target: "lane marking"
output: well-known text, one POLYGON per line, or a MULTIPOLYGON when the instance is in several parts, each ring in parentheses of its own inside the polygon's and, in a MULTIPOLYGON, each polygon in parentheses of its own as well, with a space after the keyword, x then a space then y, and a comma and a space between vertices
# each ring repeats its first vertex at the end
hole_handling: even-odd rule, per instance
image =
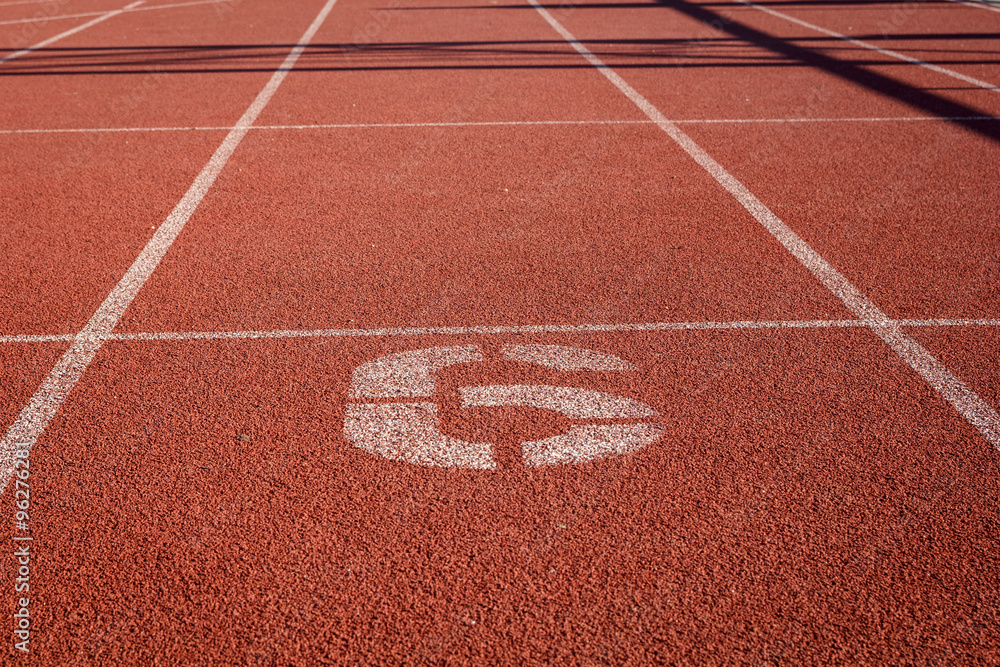
MULTIPOLYGON (((345 410, 344 435, 354 446, 387 459, 420 465, 496 470, 492 444, 463 441, 441 434, 436 404, 425 401, 436 394, 436 372, 452 365, 482 362, 482 350, 475 345, 419 349, 389 354, 358 366, 352 374, 348 398, 395 399, 392 403, 348 403, 345 410)), ((642 401, 584 388, 546 385, 490 385, 458 388, 462 407, 528 407, 558 412, 573 420, 597 420, 655 418, 660 414, 642 401)), ((633 452, 659 439, 665 431, 660 423, 574 424, 563 434, 541 440, 521 442, 522 460, 531 467, 576 463, 633 452)), ((585 349, 552 345, 507 345, 500 352, 509 359, 570 371, 634 371, 635 366, 613 355, 585 349)))
POLYGON ((545 385, 486 385, 459 388, 462 407, 499 407, 503 406, 530 407, 561 412, 571 419, 602 419, 658 417, 658 413, 643 402, 615 395, 583 388, 545 385))
POLYGON ((45 47, 65 38, 73 35, 143 4, 145 0, 139 0, 120 9, 107 12, 96 18, 81 25, 44 40, 30 47, 12 53, 0 59, 0 65, 1 65, 11 60, 45 47))
MULTIPOLYGON (((786 321, 675 322, 650 323, 517 325, 424 327, 364 329, 345 329, 173 332, 110 333, 101 337, 105 341, 173 341, 227 339, 271 339, 276 338, 429 336, 475 334, 484 335, 498 334, 657 331, 733 329, 811 329, 868 327, 869 323, 859 320, 792 320, 786 321)), ((898 327, 1000 327, 1000 319, 910 319, 890 320, 890 325, 898 327)), ((0 336, 0 344, 67 342, 75 339, 77 334, 41 334, 37 335, 12 335, 0 336)))
POLYGON ((15 0, 8 2, 0 2, 0 7, 12 6, 16 5, 33 4, 50 3, 54 0, 15 0))
MULTIPOLYGON (((103 16, 106 12, 95 11, 93 12, 37 17, 0 21, 0 25, 7 25, 76 18, 82 18, 92 16, 103 16)), ((212 4, 223 2, 228 2, 231 0, 191 0, 193 1, 180 3, 139 7, 127 7, 120 12, 127 13, 191 6, 195 5, 212 4)))
MULTIPOLYGON (((651 119, 636 120, 496 121, 393 123, 289 125, 254 125, 250 131, 267 130, 371 129, 464 127, 547 126, 624 125, 655 125, 651 119)), ((697 119, 676 119, 669 121, 678 124, 744 124, 825 123, 937 122, 972 121, 1000 121, 997 116, 967 116, 953 117, 931 116, 909 117, 806 118, 697 119)), ((98 133, 149 132, 229 131, 233 126, 192 126, 186 127, 79 128, 0 129, 0 134, 98 133)))
POLYGON ((950 372, 916 341, 908 336, 884 313, 768 208, 739 181, 676 125, 668 120, 660 111, 579 41, 535 0, 528 0, 538 13, 583 57, 651 119, 742 205, 757 221, 854 314, 859 318, 949 403, 1000 452, 1000 415, 980 397, 950 372))
POLYGON ((979 2, 963 0, 950 0, 954 3, 964 5, 996 12, 1000 12, 1000 7, 990 4, 990 0, 982 0, 979 2))
POLYGON ((502 353, 508 359, 524 363, 530 363, 563 371, 631 371, 636 370, 635 366, 615 356, 599 353, 594 351, 555 345, 532 344, 526 345, 511 344, 504 347, 502 353))
POLYGON ((118 323, 122 315, 157 266, 198 206, 253 123, 266 106, 338 0, 328 0, 307 30, 206 164, 182 199, 159 228, 132 265, 107 297, 46 378, 0 441, 0 493, 4 490, 14 471, 16 443, 21 440, 35 442, 42 434, 57 411, 118 323))
POLYGON ((0 21, 0 25, 8 25, 46 21, 62 20, 76 18, 82 18, 96 16, 103 16, 107 12, 96 11, 83 13, 37 17, 26 18, 0 21))
POLYGON ((989 83, 937 65, 932 64, 892 50, 882 48, 870 43, 847 36, 780 12, 754 3, 749 0, 738 0, 740 3, 766 13, 820 33, 902 61, 920 66, 955 79, 963 81, 984 89, 1000 93, 1000 88, 989 83))
POLYGON ((439 432, 437 408, 433 403, 413 403, 361 404, 348 402, 346 409, 344 434, 356 447, 387 459, 418 465, 492 470, 497 468, 490 444, 469 442, 449 437, 439 432))
POLYGON ((435 392, 435 375, 438 370, 454 365, 482 361, 481 351, 475 345, 463 346, 430 348, 387 355, 361 365, 353 371, 349 394, 349 398, 403 398, 432 397, 435 392))
POLYGON ((535 467, 576 464, 614 456, 619 456, 635 452, 644 447, 654 443, 664 435, 664 428, 658 424, 639 423, 634 424, 580 425, 571 427, 565 434, 541 440, 522 443, 522 454, 524 461, 528 466, 535 467))

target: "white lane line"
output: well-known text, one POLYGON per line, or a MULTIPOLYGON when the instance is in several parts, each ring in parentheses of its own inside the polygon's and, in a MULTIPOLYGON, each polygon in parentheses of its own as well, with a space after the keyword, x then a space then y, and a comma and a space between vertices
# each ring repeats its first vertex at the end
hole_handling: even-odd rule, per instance
POLYGON ((16 0, 8 2, 0 2, 0 7, 12 6, 17 5, 32 4, 51 3, 53 0, 16 0))
POLYGON ((129 11, 148 11, 184 7, 208 4, 215 4, 225 2, 230 2, 233 0, 192 0, 185 2, 175 3, 160 5, 152 5, 129 11))
MULTIPOLYGON (((8 25, 57 20, 62 20, 76 18, 83 18, 93 16, 103 16, 106 12, 95 11, 82 13, 49 16, 49 15, 11 20, 0 21, 0 25, 8 25)), ((228 0, 194 0, 190 2, 162 5, 126 8, 122 11, 127 13, 183 7, 196 5, 213 4, 230 1, 228 0)))
POLYGON ((651 119, 723 187, 804 266, 853 313, 864 322, 992 444, 1000 452, 1000 415, 991 407, 942 365, 916 341, 908 336, 873 303, 759 200, 740 182, 677 126, 665 118, 662 113, 579 41, 535 0, 528 1, 552 27, 589 62, 651 119))
POLYGON ((902 319, 893 321, 894 326, 907 327, 939 327, 962 326, 1000 326, 1000 319, 902 319))
MULTIPOLYGON (((538 333, 665 331, 734 329, 815 329, 857 327, 869 327, 870 323, 859 320, 816 320, 800 321, 783 321, 678 322, 654 323, 521 325, 424 327, 360 329, 272 330, 248 331, 159 332, 109 333, 100 338, 105 341, 170 341, 228 339, 259 339, 282 338, 430 336, 476 334, 480 335, 538 333)), ((904 319, 888 321, 892 327, 1000 327, 1000 319, 904 319)), ((12 335, 0 336, 0 343, 40 343, 73 341, 77 336, 73 334, 52 334, 48 335, 12 335)))
POLYGON ((56 15, 51 16, 47 15, 28 18, 0 21, 0 25, 9 25, 27 23, 43 22, 76 18, 82 18, 96 16, 103 16, 106 12, 97 11, 95 12, 90 12, 74 14, 56 15))
POLYGON ((5 488, 14 470, 15 454, 19 443, 34 443, 42 433, 116 325, 123 313, 155 269, 194 212, 253 123, 266 106, 338 0, 328 0, 301 38, 212 156, 182 199, 156 232, 133 264, 104 301, 58 362, 0 441, 0 493, 5 488))
POLYGON ((884 117, 830 118, 784 118, 762 119, 716 119, 694 120, 677 120, 671 121, 677 124, 696 124, 701 123, 705 124, 720 123, 732 124, 751 123, 832 123, 845 122, 849 123, 912 122, 926 122, 941 121, 945 122, 962 121, 995 121, 1000 119, 994 116, 965 116, 955 117, 933 116, 915 116, 911 117, 884 117))
POLYGON ((898 52, 882 48, 870 43, 841 34, 766 7, 760 6, 748 0, 737 0, 742 4, 809 29, 861 47, 908 63, 917 65, 947 76, 963 81, 984 89, 1000 93, 1000 87, 964 74, 908 56, 898 52))
MULTIPOLYGON (((655 121, 644 120, 493 121, 341 124, 286 125, 255 125, 249 130, 310 130, 333 129, 370 129, 464 127, 547 126, 626 125, 653 125, 655 121)), ((808 123, 948 122, 959 121, 1000 121, 996 116, 965 116, 961 117, 917 116, 913 117, 808 118, 697 119, 682 119, 670 120, 675 124, 785 124, 808 123)), ((77 128, 5 129, 0 129, 0 134, 110 133, 214 131, 230 131, 232 126, 180 126, 174 127, 77 128)))
POLYGON ((820 328, 829 327, 865 327, 865 323, 853 320, 840 321, 734 322, 641 323, 607 324, 580 324, 468 326, 420 327, 362 329, 285 330, 269 331, 126 333, 119 333, 108 336, 108 340, 125 341, 137 340, 148 341, 175 340, 293 338, 306 337, 377 337, 463 335, 468 334, 491 335, 535 333, 567 333, 732 329, 820 328))
POLYGON ((0 336, 0 343, 37 343, 64 342, 75 340, 76 334, 59 334, 43 335, 12 335, 0 336))
POLYGON ((109 11, 88 22, 42 41, 30 47, 12 53, 0 59, 0 65, 11 60, 45 47, 65 38, 126 12, 142 4, 146 0, 139 0, 128 5, 121 9, 109 11))

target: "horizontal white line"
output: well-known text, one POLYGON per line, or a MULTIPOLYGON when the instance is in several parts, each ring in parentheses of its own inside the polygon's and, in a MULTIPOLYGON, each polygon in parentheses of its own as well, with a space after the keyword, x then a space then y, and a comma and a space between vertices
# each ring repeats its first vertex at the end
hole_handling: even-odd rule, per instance
MULTIPOLYGON (((651 331, 734 329, 775 329, 790 328, 813 329, 855 327, 865 327, 870 324, 860 320, 791 320, 784 321, 681 322, 561 325, 530 325, 356 329, 280 330, 262 331, 233 331, 113 333, 94 337, 94 341, 140 341, 328 337, 375 337, 477 334, 483 335, 498 334, 586 332, 651 331)), ((916 319, 888 320, 885 325, 904 327, 1000 326, 1000 319, 916 319)), ((0 336, 0 343, 34 343, 67 342, 78 338, 73 334, 55 334, 51 335, 14 335, 0 336)))
MULTIPOLYGON (((0 21, 0 25, 9 25, 26 23, 43 22, 76 18, 81 18, 104 15, 106 12, 102 11, 60 15, 37 15, 32 17, 12 20, 0 21)), ((150 6, 136 7, 131 9, 127 9, 122 13, 130 13, 140 11, 146 11, 216 3, 230 1, 228 0, 193 0, 189 2, 150 6)))
POLYGON ((16 0, 8 2, 0 2, 0 7, 29 4, 40 4, 44 2, 50 3, 54 0, 16 0))
POLYGON ((906 327, 927 327, 968 326, 1000 326, 1000 319, 903 319, 891 321, 891 325, 906 327))
MULTIPOLYGON (((266 130, 372 129, 451 127, 528 126, 625 125, 654 125, 652 120, 593 120, 541 121, 514 121, 383 123, 278 125, 253 126, 250 131, 266 130)), ((958 117, 916 116, 912 117, 807 118, 718 119, 691 119, 670 121, 676 124, 713 124, 824 123, 906 122, 999 121, 997 116, 964 116, 958 117)), ((175 127, 70 128, 10 129, 0 129, 0 134, 98 133, 213 131, 230 131, 230 126, 179 126, 175 127)))
POLYGON ((513 325, 453 327, 429 327, 362 329, 339 329, 270 331, 158 333, 114 334, 114 340, 177 340, 222 338, 229 339, 316 337, 376 337, 477 334, 481 335, 500 334, 639 331, 653 331, 709 329, 786 328, 811 328, 845 326, 865 326, 862 321, 790 321, 786 322, 715 322, 665 323, 588 324, 578 325, 513 325))
POLYGON ((813 118, 761 119, 677 120, 670 121, 676 124, 719 123, 805 123, 866 122, 908 122, 951 121, 1000 120, 997 116, 959 116, 955 117, 933 116, 916 116, 912 117, 868 117, 846 118, 813 118))

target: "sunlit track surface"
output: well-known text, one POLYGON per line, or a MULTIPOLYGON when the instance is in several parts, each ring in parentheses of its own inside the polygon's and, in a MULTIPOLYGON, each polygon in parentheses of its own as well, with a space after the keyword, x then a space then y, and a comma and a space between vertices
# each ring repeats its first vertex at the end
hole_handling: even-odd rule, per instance
POLYGON ((0 473, 7 556, 0 561, 0 607, 10 627, 0 664, 999 664, 1000 282, 1000 98, 999 13, 988 3, 740 0, 556 3, 498 1, 267 0, 0 2, 0 473))

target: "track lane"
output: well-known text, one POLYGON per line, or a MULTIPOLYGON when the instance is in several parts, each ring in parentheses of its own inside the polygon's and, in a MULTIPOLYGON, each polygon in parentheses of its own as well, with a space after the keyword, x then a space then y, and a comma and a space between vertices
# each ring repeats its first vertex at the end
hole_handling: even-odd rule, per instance
POLYGON ((580 67, 574 53, 524 12, 498 12, 492 6, 463 3, 426 7, 389 2, 358 2, 342 8, 344 20, 325 26, 318 37, 317 48, 305 56, 289 78, 286 88, 261 119, 262 124, 376 123, 399 122, 641 119, 640 115, 612 95, 580 96, 579 91, 588 87, 589 73, 580 67))
POLYGON ((977 611, 994 603, 997 459, 975 445, 968 427, 868 331, 850 330, 487 337, 422 337, 387 340, 148 343, 108 343, 48 435, 64 447, 38 449, 33 480, 47 490, 33 518, 37 543, 84 545, 52 550, 39 574, 42 598, 38 657, 143 661, 154 653, 172 661, 272 660, 276 662, 462 660, 499 662, 568 659, 716 661, 737 653, 748 660, 841 661, 990 660, 999 638, 977 611), (503 447, 562 428, 550 415, 455 411, 455 386, 517 381, 590 386, 645 400, 661 412, 669 434, 658 444, 624 458, 536 471, 512 463, 493 473, 425 468, 380 460, 347 444, 340 432, 350 370, 386 352, 438 345, 480 343, 489 359, 508 341, 564 344, 622 355, 641 369, 633 374, 569 374, 489 361, 440 373, 442 428, 456 437, 496 439, 503 447), (899 393, 921 398, 900 406, 899 393))
POLYGON ((686 155, 664 143, 659 130, 645 126, 605 127, 524 127, 419 128, 251 134, 178 243, 128 311, 124 331, 164 331, 556 324, 749 319, 840 319, 847 313, 737 205, 719 197, 719 188, 709 176, 693 171, 686 155), (294 159, 272 158, 274 145, 282 145, 294 159))
POLYGON ((0 202, 0 216, 5 222, 6 232, 0 240, 0 251, 5 259, 2 270, 4 299, 0 307, 0 329, 5 335, 74 333, 79 331, 127 266, 158 228, 223 133, 214 132, 171 137, 120 135, 0 135, 0 174, 9 188, 0 202))
POLYGON ((281 11, 268 3, 245 0, 239 4, 223 3, 125 14, 26 57, 0 67, 0 78, 11 95, 21 100, 21 105, 0 108, 0 127, 15 129, 58 128, 232 126, 294 45, 303 22, 308 23, 312 5, 299 7, 294 11, 281 11))
POLYGON ((743 5, 718 7, 680 0, 645 5, 626 19, 617 22, 614 5, 584 5, 568 19, 567 27, 586 45, 596 45, 597 53, 607 64, 629 74, 628 79, 670 118, 741 118, 777 116, 792 117, 887 117, 935 114, 952 117, 996 114, 1000 107, 1000 95, 916 66, 823 36, 804 28, 743 5), (651 51, 630 45, 631 34, 649 35, 659 25, 682 26, 689 37, 666 40, 663 47, 651 51), (666 88, 661 84, 666 75, 679 83, 666 88), (669 72, 680 69, 677 80, 669 72))
MULTIPOLYGON (((50 552, 38 574, 45 598, 37 657, 43 661, 216 661, 332 662, 443 661, 721 661, 736 655, 748 662, 991 662, 1000 644, 989 610, 996 609, 997 458, 962 420, 867 330, 807 330, 412 337, 252 341, 108 342, 55 423, 33 457, 39 487, 50 490, 32 521, 41 543, 80 545, 50 552), (441 372, 442 427, 455 437, 497 439, 507 453, 497 474, 418 468, 381 460, 354 448, 341 435, 351 369, 382 354, 436 345, 481 344, 490 362, 441 372), (669 428, 666 439, 630 457, 540 472, 517 466, 516 441, 558 432, 566 424, 549 413, 457 410, 456 387, 516 380, 608 389, 654 405, 669 428), (616 353, 638 364, 638 374, 619 377, 556 373, 496 362, 498 347, 509 342, 564 344, 616 353)), ((741 224, 690 166, 675 171, 680 183, 659 191, 665 143, 640 127, 594 131, 509 128, 409 135, 397 129, 362 143, 351 129, 339 180, 321 178, 330 165, 329 133, 248 137, 234 162, 166 262, 162 291, 144 290, 146 324, 248 319, 327 321, 345 312, 329 305, 317 316, 302 310, 336 293, 308 294, 304 288, 332 227, 316 229, 317 194, 352 184, 324 215, 357 200, 366 202, 369 219, 394 242, 412 218, 380 218, 374 193, 393 189, 401 210, 422 210, 430 222, 418 231, 448 240, 445 250, 476 245, 458 233, 481 219, 461 194, 473 183, 493 221, 525 212, 476 174, 515 176, 543 196, 540 163, 502 171, 512 155, 540 154, 561 170, 569 213, 603 200, 609 219, 621 210, 595 184, 605 179, 630 184, 626 217, 690 198, 721 211, 715 257, 692 244, 713 222, 683 211, 655 232, 681 234, 692 266, 727 263, 721 252, 768 253, 764 234, 731 234, 741 224), (221 280, 224 307, 212 309, 196 282, 204 277, 221 280), (196 308, 172 303, 164 320, 155 318, 180 284, 196 308), (297 163, 265 164, 280 147, 291 147, 297 163), (269 209, 258 211, 262 182, 274 192, 269 209), (457 160, 471 143, 481 150, 481 162, 457 160), (392 178, 371 189, 364 168, 392 178), (240 279, 212 267, 213 260, 240 268, 240 279), (586 160, 597 146, 606 163, 586 160), (297 303, 284 290, 301 283, 297 303)), ((753 289, 797 273, 770 259, 755 269, 772 282, 749 280, 740 263, 733 299, 705 305, 706 290, 681 303, 688 313, 827 307, 807 281, 791 280, 784 300, 753 289)), ((429 321, 512 310, 501 293, 470 306, 454 299, 398 315, 429 321)), ((628 246, 609 250, 583 246, 578 254, 617 260, 587 270, 635 272, 628 246)), ((569 234, 557 238, 514 237, 522 246, 575 248, 569 234)), ((387 249, 373 280, 407 269, 387 249)), ((556 273, 571 255, 544 253, 534 265, 556 273)), ((642 308, 633 292, 613 304, 622 318, 642 308)), ((362 228, 341 253, 367 249, 362 228)), ((696 276, 715 290, 724 268, 696 276)), ((395 249, 427 254, 415 239, 395 249)), ((579 307, 551 298, 552 313, 579 307)), ((605 83, 591 72, 599 103, 605 83)), ((489 282, 471 282, 460 298, 489 282)))
POLYGON ((904 123, 842 129, 827 124, 783 126, 687 126, 691 134, 732 169, 733 173, 757 193, 892 317, 995 317, 1000 308, 995 286, 999 277, 996 250, 1000 241, 990 219, 1000 194, 989 167, 1000 151, 995 144, 938 122, 916 132, 904 123))
MULTIPOLYGON (((775 124, 693 124, 684 126, 694 139, 701 143, 794 229, 817 248, 892 317, 990 317, 996 310, 996 248, 1000 243, 991 224, 993 204, 1000 196, 989 168, 996 156, 999 125, 993 120, 967 121, 967 130, 945 121, 917 127, 906 123, 851 124, 815 123, 775 124)), ((671 80, 666 71, 622 69, 627 79, 654 102, 669 100, 664 83, 671 80)), ((612 10, 576 13, 569 21, 584 35, 597 40, 611 20, 612 10)), ((786 107, 770 104, 770 114, 781 117, 812 116, 813 108, 804 115, 796 103, 786 107)), ((650 22, 644 18, 618 22, 616 30, 642 29, 650 22)), ((827 75, 817 72, 813 87, 821 101, 827 96, 820 82, 827 75)), ((876 96, 852 94, 861 103, 876 96)), ((691 94, 677 92, 676 100, 688 100, 691 94)), ((943 78, 931 71, 919 76, 943 78)))
POLYGON ((1000 14, 986 15, 977 7, 954 6, 917 2, 901 2, 866 8, 855 5, 822 9, 802 5, 770 8, 787 15, 871 44, 878 47, 888 49, 980 79, 995 86, 1000 85, 1000 67, 993 44, 1000 32, 1000 14))

